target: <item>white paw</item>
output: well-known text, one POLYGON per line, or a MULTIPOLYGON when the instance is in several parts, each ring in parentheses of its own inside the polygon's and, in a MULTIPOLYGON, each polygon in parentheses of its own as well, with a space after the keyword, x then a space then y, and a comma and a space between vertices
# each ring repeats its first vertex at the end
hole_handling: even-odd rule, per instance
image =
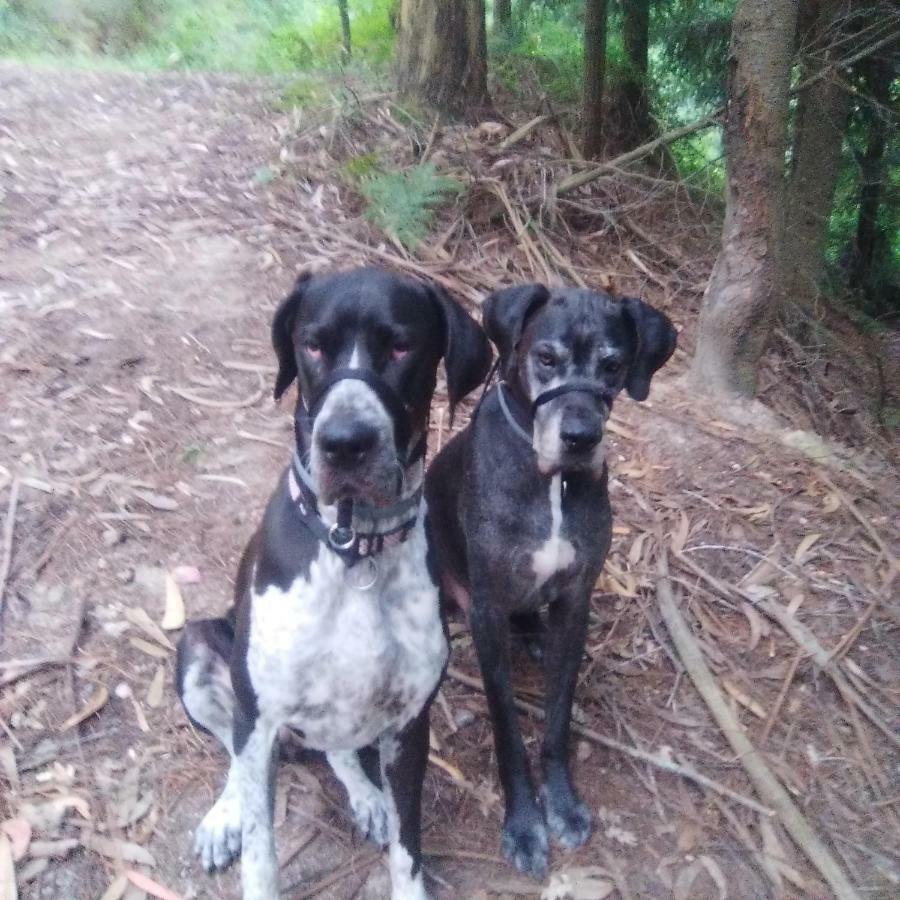
POLYGON ((241 851, 241 818, 240 803, 237 796, 225 792, 202 820, 196 831, 194 845, 196 854, 200 857, 202 865, 208 873, 225 868, 239 856, 241 851))
POLYGON ((350 804, 353 815, 360 832, 379 846, 386 846, 388 842, 388 817, 384 794, 372 784, 364 789, 360 786, 350 797, 350 804))

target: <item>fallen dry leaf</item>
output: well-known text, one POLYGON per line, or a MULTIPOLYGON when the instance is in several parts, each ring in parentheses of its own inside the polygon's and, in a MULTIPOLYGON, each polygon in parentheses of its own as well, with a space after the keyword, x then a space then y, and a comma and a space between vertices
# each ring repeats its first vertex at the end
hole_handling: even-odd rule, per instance
POLYGON ((134 489, 133 494, 153 509, 159 511, 174 511, 179 508, 179 504, 175 499, 163 494, 153 492, 139 489, 134 489))
POLYGON ((124 610, 124 614, 127 620, 141 630, 154 641, 169 650, 174 652, 175 648, 169 639, 162 630, 150 617, 146 611, 140 607, 129 607, 124 610))
POLYGON ((140 703, 132 695, 131 699, 138 725, 142 732, 146 734, 150 732, 150 727, 140 703))
POLYGON ((128 878, 124 875, 119 875, 113 880, 101 896, 99 900, 121 900, 129 884, 128 878))
POLYGON ((677 556, 683 552, 690 530, 690 520, 685 512, 681 511, 680 516, 680 520, 677 528, 673 530, 671 538, 671 548, 673 553, 677 556))
POLYGON ((29 856, 33 858, 55 858, 59 859, 64 858, 76 849, 81 847, 81 842, 76 839, 72 838, 53 841, 32 841, 29 848, 29 856))
POLYGON ((98 685, 89 699, 82 708, 67 719, 59 729, 60 733, 71 729, 95 714, 107 704, 109 697, 109 693, 107 689, 104 685, 98 685))
POLYGON ((164 631, 172 631, 181 629, 185 625, 186 617, 184 601, 180 590, 174 576, 167 572, 165 576, 165 609, 163 618, 160 624, 164 631))
POLYGON ((158 666, 147 692, 147 703, 150 708, 155 709, 161 705, 163 698, 165 679, 165 666, 158 666))
POLYGON ((89 833, 82 836, 82 843, 88 849, 98 854, 114 860, 121 860, 125 862, 153 867, 157 864, 154 858, 144 847, 132 842, 105 837, 89 833))
POLYGON ((15 790, 19 789, 21 784, 20 780, 15 752, 10 744, 4 742, 0 744, 0 771, 15 790))
POLYGON ((805 535, 796 548, 793 559, 796 564, 801 564, 804 560, 808 552, 812 547, 822 536, 819 532, 805 535))
POLYGON ((199 569, 197 567, 189 565, 181 565, 174 568, 172 572, 173 576, 178 584, 195 584, 200 582, 201 576, 199 569))
POLYGON ((726 678, 722 678, 722 685, 726 692, 737 702, 759 718, 766 719, 766 713, 759 703, 751 697, 733 682, 726 678))
POLYGON ((608 878, 609 872, 599 867, 583 867, 564 870, 552 874, 547 885, 540 893, 541 900, 604 900, 611 895, 616 885, 608 878))
POLYGON ((18 896, 12 848, 11 842, 5 833, 0 832, 0 900, 18 900, 18 896))
POLYGON ((158 900, 182 900, 181 896, 160 884, 142 873, 129 869, 125 874, 129 882, 153 897, 158 898, 158 900))
POLYGON ((31 824, 27 819, 21 817, 6 820, 0 824, 0 829, 10 840, 12 849, 13 859, 17 862, 24 857, 28 849, 32 834, 31 824))
POLYGON ((168 659, 170 652, 164 648, 154 643, 138 637, 130 637, 129 642, 132 646, 153 657, 159 659, 168 659))

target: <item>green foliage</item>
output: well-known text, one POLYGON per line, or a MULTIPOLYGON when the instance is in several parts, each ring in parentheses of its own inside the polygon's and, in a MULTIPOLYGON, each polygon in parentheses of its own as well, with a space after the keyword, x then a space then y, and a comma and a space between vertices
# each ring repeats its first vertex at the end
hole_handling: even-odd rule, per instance
POLYGON ((520 8, 513 11, 513 28, 493 32, 489 46, 493 57, 492 73, 510 93, 517 94, 524 78, 529 80, 536 75, 540 88, 560 103, 575 103, 581 95, 583 64, 582 30, 579 3, 533 3, 523 21, 520 8))
MULTIPOLYGON (((463 185, 455 179, 438 174, 435 165, 429 162, 401 172, 395 171, 385 172, 362 178, 359 189, 368 203, 364 216, 374 224, 409 248, 417 246, 426 235, 433 219, 435 209, 463 190, 463 185)), ((367 161, 362 166, 369 166, 371 162, 367 161)), ((357 166, 361 163, 358 157, 357 166)))
POLYGON ((364 181, 375 177, 381 174, 381 161, 379 156, 375 151, 348 158, 342 165, 341 172, 343 177, 351 186, 358 187, 364 181))
POLYGON ((280 109, 285 111, 297 108, 303 108, 323 104, 328 96, 328 89, 322 78, 314 75, 304 74, 294 79, 282 89, 277 105, 280 109))
MULTIPOLYGON (((269 73, 332 68, 343 65, 340 22, 336 2, 315 0, 97 0, 0 0, 0 53, 114 57, 140 66, 269 73)), ((350 4, 354 59, 366 66, 383 66, 391 56, 394 36, 390 20, 391 0, 354 0, 350 4)))

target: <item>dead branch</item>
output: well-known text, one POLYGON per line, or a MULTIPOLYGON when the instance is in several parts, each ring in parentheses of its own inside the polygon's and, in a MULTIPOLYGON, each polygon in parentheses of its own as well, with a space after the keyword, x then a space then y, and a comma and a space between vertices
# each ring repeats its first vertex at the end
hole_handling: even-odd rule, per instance
MULTIPOLYGON (((763 815, 769 816, 773 815, 773 810, 711 779, 697 771, 693 766, 677 762, 664 752, 653 753, 629 746, 573 721, 570 726, 572 731, 599 745, 650 765, 668 773, 678 775, 714 792, 731 799, 738 803, 763 815)), ((481 681, 449 666, 447 673, 450 678, 483 694, 483 685, 481 681)), ((517 708, 541 721, 544 717, 544 712, 540 707, 516 697, 514 701, 517 708)))
POLYGON ((676 554, 676 560, 716 590, 719 594, 727 599, 743 599, 764 613, 778 624, 813 660, 830 679, 846 702, 857 706, 864 716, 896 746, 900 748, 900 738, 849 682, 828 651, 823 648, 811 630, 779 604, 769 598, 760 598, 727 584, 716 578, 683 554, 676 554))
POLYGON ((718 109, 712 113, 686 125, 665 132, 653 140, 583 172, 574 173, 561 181, 555 190, 557 196, 568 193, 596 179, 611 169, 619 168, 645 156, 663 146, 681 139, 718 122, 723 110, 718 109))
POLYGON ((550 119, 551 115, 539 115, 529 121, 515 130, 498 145, 498 151, 504 152, 523 140, 533 131, 538 127, 550 119))
POLYGON ((749 739, 723 696, 696 640, 677 606, 670 581, 666 550, 661 538, 658 560, 657 599, 661 613, 677 651, 694 684, 745 770, 761 798, 774 809, 791 837, 831 887, 839 900, 860 900, 860 896, 847 878, 839 864, 805 818, 749 739))
POLYGON ((0 563, 0 615, 2 615, 6 584, 11 567, 13 539, 15 522, 20 486, 20 481, 16 476, 11 483, 7 514, 4 525, 3 536, 3 554, 0 563))

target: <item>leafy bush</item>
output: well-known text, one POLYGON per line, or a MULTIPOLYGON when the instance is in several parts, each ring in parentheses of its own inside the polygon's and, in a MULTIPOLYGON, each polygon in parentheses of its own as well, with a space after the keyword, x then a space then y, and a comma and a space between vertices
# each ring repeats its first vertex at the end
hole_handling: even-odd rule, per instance
MULTIPOLYGON (((315 0, 90 0, 0 0, 0 51, 31 54, 100 55, 118 58, 143 66, 272 73, 343 65, 340 22, 336 3, 315 0)), ((391 56, 394 36, 390 18, 392 0, 354 0, 350 5, 354 58, 365 65, 383 65, 391 56)))
POLYGON ((435 208, 463 190, 463 185, 455 179, 440 175, 433 163, 425 163, 405 171, 384 172, 360 180, 360 190, 368 204, 365 215, 371 222, 409 248, 417 246, 426 235, 433 220, 435 208))

